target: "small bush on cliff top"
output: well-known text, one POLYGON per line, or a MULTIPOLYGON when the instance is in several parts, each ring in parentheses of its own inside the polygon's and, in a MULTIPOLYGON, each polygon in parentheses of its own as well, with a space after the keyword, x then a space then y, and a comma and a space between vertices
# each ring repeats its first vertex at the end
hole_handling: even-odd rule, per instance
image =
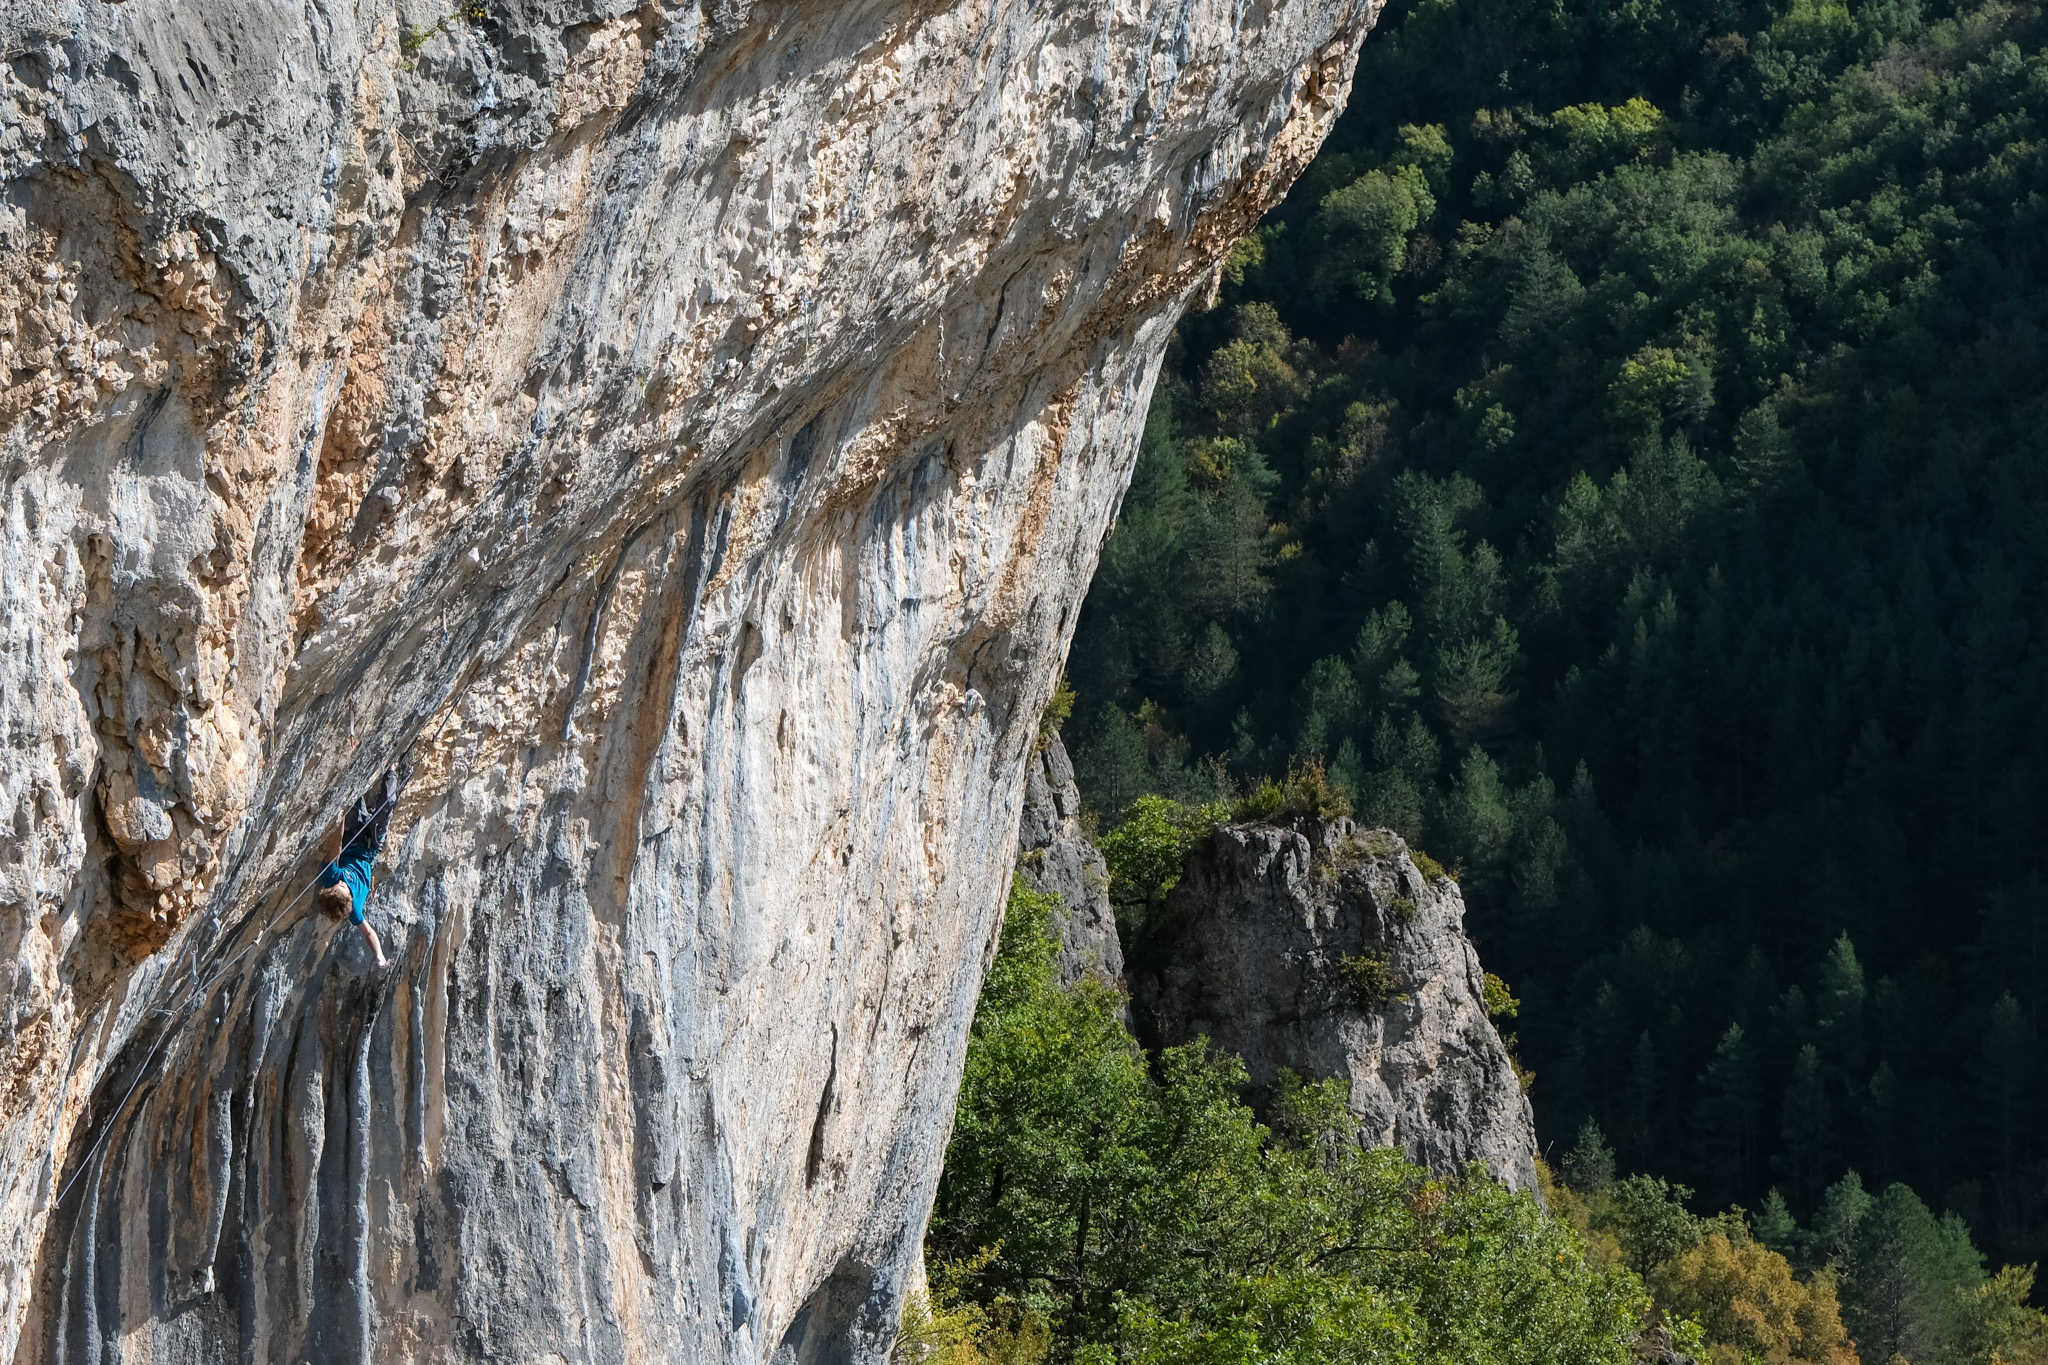
POLYGON ((1037 1316, 1050 1359, 1098 1364, 1361 1362, 1413 1365, 1626 1365, 1647 1300, 1628 1270, 1591 1268, 1574 1228, 1475 1169, 1459 1179, 1437 1179, 1391 1150, 1363 1145, 1339 1085, 1284 1081, 1268 1128, 1237 1100, 1245 1070, 1200 1042, 1147 1057, 1121 1024, 1119 997, 1097 984, 1056 985, 1047 901, 1019 886, 971 1032, 957 1118, 927 1246, 938 1266, 934 1299, 953 1336, 924 1344, 906 1338, 899 1359, 953 1364, 1030 1358, 1015 1326, 1037 1316), (978 1355, 954 1355, 963 1333, 978 1355))
POLYGON ((1351 801, 1344 791, 1330 783, 1322 761, 1314 760, 1296 765, 1289 773, 1284 789, 1286 813, 1300 817, 1327 820, 1351 816, 1352 808, 1351 801))
POLYGON ((1411 845, 1408 851, 1412 862, 1425 878, 1431 881, 1454 879, 1451 875, 1438 861, 1422 850, 1411 845))
POLYGON ((1236 802, 1230 817, 1239 823, 1269 821, 1283 815, 1302 818, 1331 819, 1350 816, 1352 809, 1350 798, 1342 789, 1332 784, 1321 761, 1312 761, 1292 767, 1284 783, 1262 778, 1247 796, 1236 802))
POLYGON ((1278 782, 1267 776, 1261 779, 1248 794, 1236 803, 1231 812, 1231 820, 1240 823, 1269 821, 1281 813, 1286 803, 1284 790, 1278 782))

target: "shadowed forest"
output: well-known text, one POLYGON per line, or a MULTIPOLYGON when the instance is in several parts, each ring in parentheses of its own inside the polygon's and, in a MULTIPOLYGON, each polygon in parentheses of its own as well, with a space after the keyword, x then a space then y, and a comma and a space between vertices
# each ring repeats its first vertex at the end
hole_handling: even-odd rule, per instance
POLYGON ((1147 791, 1195 802, 1318 761, 1366 821, 1390 825, 1460 871, 1481 953, 1521 996, 1520 1050, 1553 1159, 1592 1118, 1624 1167, 1684 1179, 1707 1205, 1761 1206, 1772 1188, 1803 1219, 1848 1168, 1874 1189, 1903 1180, 2007 1259, 2039 1259, 2048 1235, 2048 1149, 2040 1111, 2048 917, 2048 687, 2043 323, 2048 320, 2048 72, 2038 9, 1997 4, 1644 2, 1563 6, 1430 0, 1388 13, 1361 66, 1352 114, 1280 212, 1235 254, 1217 307, 1186 322, 1153 411, 1144 458, 1084 614, 1069 673, 1080 700, 1069 733, 1086 794, 1107 825, 1147 791))
POLYGON ((1017 990, 1030 935, 1010 932, 977 1029, 933 1241, 964 1312, 1013 1312, 1008 1358, 1518 1360, 1556 1339, 1573 1359, 1627 1359, 1649 1298, 1689 1351, 1717 1361, 2012 1362, 2048 1359, 2027 1267, 2048 1252, 2048 943, 2048 436, 2048 57, 2039 7, 1988 0, 1396 0, 1365 49, 1349 115, 1282 208, 1232 255, 1214 306, 1183 321, 1161 379, 1136 474, 1077 629, 1065 737, 1109 859, 1120 916, 1136 916, 1205 819, 1304 789, 1398 832, 1457 873, 1483 960, 1518 996, 1513 1038, 1552 1171, 1551 1216, 1514 1233, 1484 1190, 1386 1163, 1316 1164, 1330 1119, 1309 1090, 1259 1138, 1227 1100, 1231 1060, 1179 1054, 1137 1066, 1109 1004, 1017 990), (1147 1269, 1142 1250, 1169 1244, 1208 1267, 1231 1220, 1215 1190, 1287 1208, 1295 1247, 1359 1245, 1339 1234, 1383 1216, 1374 1246, 1432 1258, 1443 1278, 1412 1283, 1383 1258, 1329 1266, 1275 1243, 1204 1284, 1147 1269), (1472 1309, 1515 1254, 1582 1264, 1518 1306, 1472 1309), (1101 1135, 1142 1110, 1154 1143, 1112 1170, 1101 1135), (1208 1132, 1208 1174, 1175 1170, 1177 1144, 1208 1132), (1034 1170, 1037 1204, 1003 1188, 1034 1170))

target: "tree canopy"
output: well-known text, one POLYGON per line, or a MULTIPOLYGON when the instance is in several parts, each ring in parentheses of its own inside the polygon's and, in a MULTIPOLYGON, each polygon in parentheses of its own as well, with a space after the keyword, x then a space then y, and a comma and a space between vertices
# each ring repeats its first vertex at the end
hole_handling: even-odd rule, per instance
POLYGON ((2048 1138, 2041 1109, 2048 892, 2040 830, 2048 825, 2048 348, 2048 56, 2039 6, 1991 0, 1396 0, 1365 49, 1349 114, 1282 208, 1233 254, 1217 306, 1183 321, 1162 375, 1132 488, 1077 628, 1069 735, 1086 798, 1111 827, 1137 797, 1225 801, 1316 763, 1365 820, 1390 826, 1459 869, 1481 955, 1522 993, 1519 1045, 1546 1143, 1597 1120, 1625 1168, 1683 1181, 1713 1207, 1778 1197, 1804 1221, 1846 1169, 1920 1191, 2006 1259, 2036 1260, 2048 1242, 2048 1138))

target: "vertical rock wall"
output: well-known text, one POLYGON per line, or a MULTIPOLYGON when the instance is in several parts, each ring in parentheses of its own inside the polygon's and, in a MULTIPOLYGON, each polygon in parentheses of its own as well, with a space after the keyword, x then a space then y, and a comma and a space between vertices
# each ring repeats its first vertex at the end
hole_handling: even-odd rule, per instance
POLYGON ((1033 890, 1059 896, 1055 928, 1060 946, 1058 962, 1060 980, 1067 985, 1090 975, 1122 988, 1124 961, 1108 890, 1109 876, 1104 858, 1081 824, 1081 800, 1072 764, 1058 733, 1045 735, 1027 763, 1019 829, 1017 872, 1033 890))
POLYGON ((1022 765, 1133 450, 1171 321, 1311 156, 1344 98, 1372 0, 1120 0, 1115 4, 554 0, 0 1, 0 935, 0 1356, 20 1360, 875 1360, 886 1343, 942 1153, 964 1030, 1014 851, 1022 765), (396 816, 371 911, 395 962, 381 973, 302 896, 337 808, 408 748, 420 770, 396 816))

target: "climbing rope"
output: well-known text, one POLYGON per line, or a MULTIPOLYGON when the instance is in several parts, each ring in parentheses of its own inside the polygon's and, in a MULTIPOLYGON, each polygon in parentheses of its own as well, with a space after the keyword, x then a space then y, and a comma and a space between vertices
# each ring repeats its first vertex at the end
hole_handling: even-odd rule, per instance
MULTIPOLYGON (((171 1020, 145 1056, 135 1078, 68 1182, 59 1190, 58 1202, 60 1206, 88 1169, 96 1169, 96 1159, 104 1143, 111 1136, 159 1054, 190 1016, 191 1009, 240 962, 263 944, 266 934, 288 915, 318 886, 327 865, 281 909, 262 922, 248 945, 221 964, 205 981, 196 983, 176 1008, 157 1007, 146 1014, 171 1020)), ((478 660, 473 660, 460 685, 449 694, 450 706, 426 744, 429 750, 435 748, 460 706, 459 699, 478 660)), ((330 864, 338 862, 396 801, 399 793, 392 791, 353 835, 346 839, 330 864)), ((198 967, 196 943, 188 943, 180 961, 165 972, 166 982, 189 961, 196 978, 198 967)), ((353 733, 353 705, 349 719, 353 733)))
MULTIPOLYGON (((93 1167, 100 1148, 120 1124, 120 1119, 163 1048, 189 1016, 191 1008, 227 976, 234 966, 262 945, 265 935, 291 912, 318 886, 327 869, 324 864, 319 874, 259 927, 254 938, 239 952, 230 957, 208 979, 195 985, 176 1009, 155 1008, 147 1014, 171 1019, 144 1059, 135 1078, 117 1106, 109 1114, 107 1124, 60 1191, 57 1204, 61 1205, 87 1169, 93 1167)), ((390 794, 352 836, 345 841, 336 857, 326 865, 338 862, 397 800, 397 793, 390 794)), ((176 973, 179 966, 173 965, 166 978, 176 973)))
MULTIPOLYGON (((160 1053, 195 1007, 237 964, 261 947, 268 932, 293 912, 324 878, 327 866, 337 862, 394 806, 399 793, 393 791, 342 845, 338 853, 280 909, 262 923, 249 943, 201 982, 196 983, 176 1008, 153 1008, 148 1015, 171 1019, 142 1061, 135 1078, 117 1106, 110 1113, 105 1127, 81 1160, 77 1169, 59 1192, 58 1202, 60 1206, 88 1169, 93 1169, 101 1147, 120 1124, 121 1118, 160 1053)), ((426 746, 434 748, 459 707, 451 706, 426 746)), ((196 945, 188 944, 186 952, 197 975, 196 945)), ((178 972, 182 963, 176 964, 165 974, 167 980, 178 972)))

